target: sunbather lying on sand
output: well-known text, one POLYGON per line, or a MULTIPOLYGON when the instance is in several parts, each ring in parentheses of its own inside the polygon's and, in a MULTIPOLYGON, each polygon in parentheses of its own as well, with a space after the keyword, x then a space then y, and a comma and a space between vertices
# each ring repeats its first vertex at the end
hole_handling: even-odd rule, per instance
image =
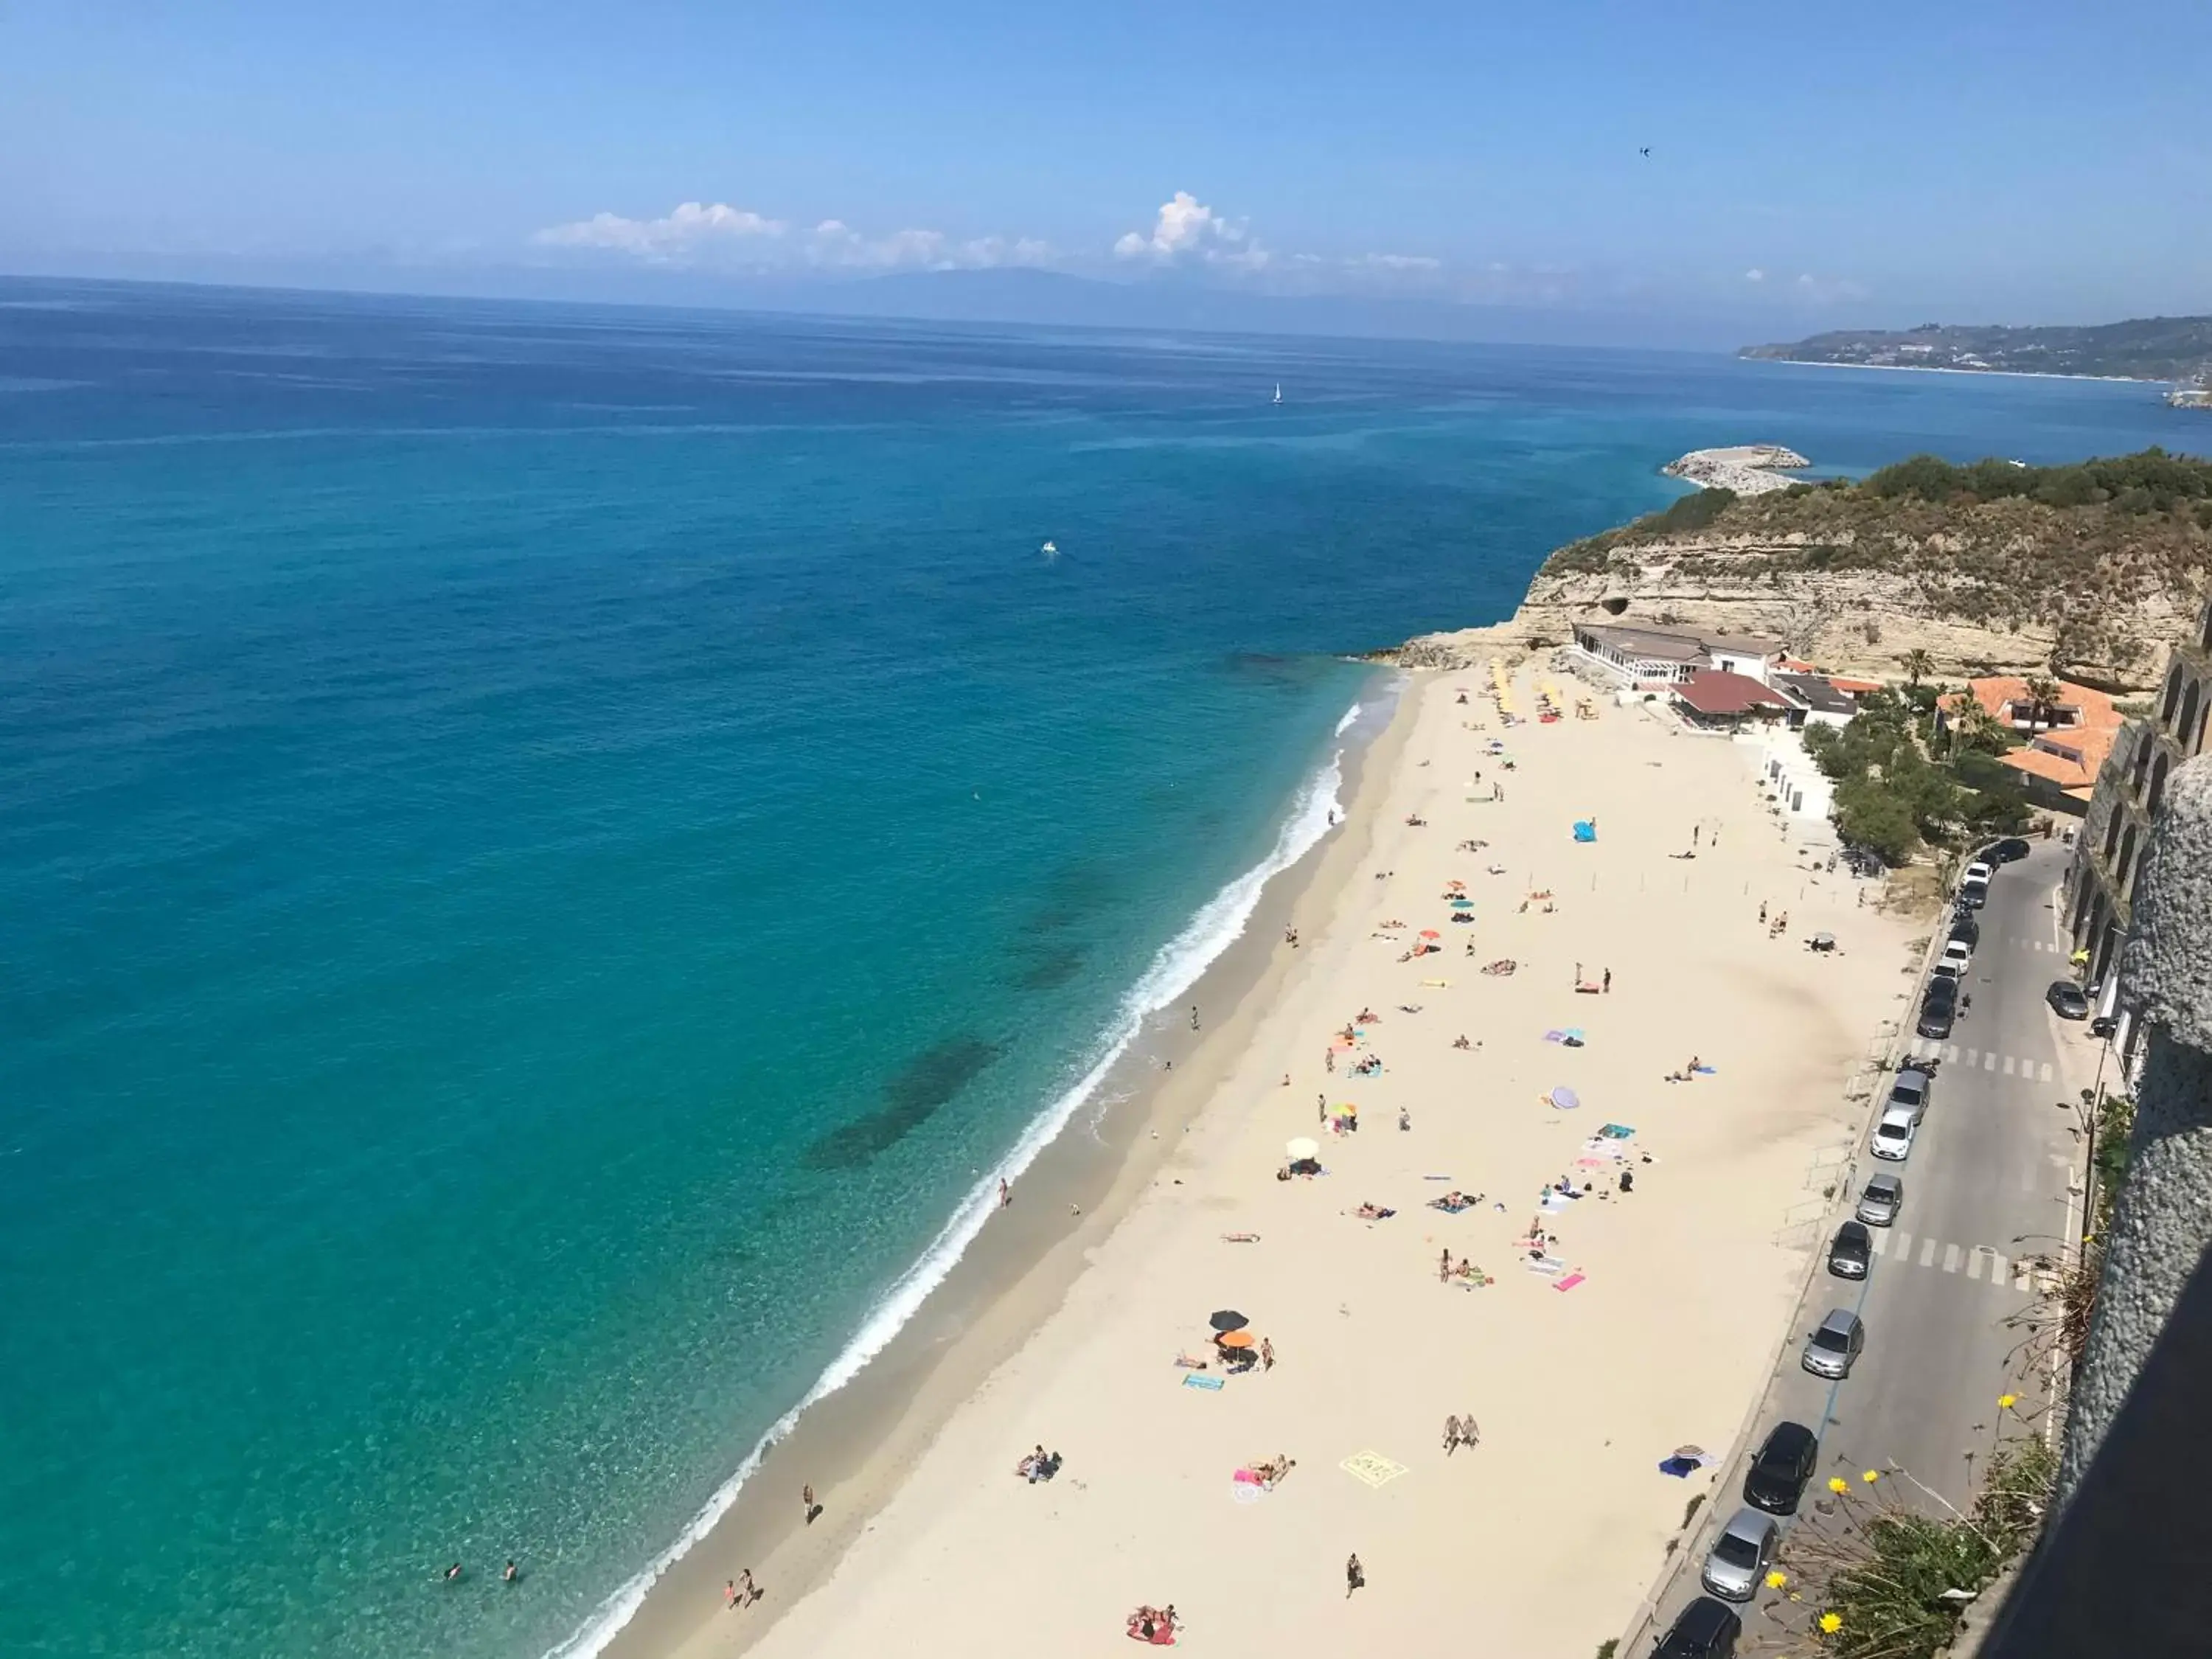
POLYGON ((1355 1212, 1358 1218, 1372 1220, 1392 1218, 1396 1212, 1395 1209, 1377 1206, 1370 1202, 1363 1202, 1355 1212))

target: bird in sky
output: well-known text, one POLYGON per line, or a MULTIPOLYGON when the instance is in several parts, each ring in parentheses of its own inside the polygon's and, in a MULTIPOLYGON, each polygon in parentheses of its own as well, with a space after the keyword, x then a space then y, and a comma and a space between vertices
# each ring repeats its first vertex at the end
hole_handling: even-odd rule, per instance
POLYGON ((1644 158, 1649 159, 1651 155, 1650 147, 1647 146, 1639 147, 1639 155, 1644 158))

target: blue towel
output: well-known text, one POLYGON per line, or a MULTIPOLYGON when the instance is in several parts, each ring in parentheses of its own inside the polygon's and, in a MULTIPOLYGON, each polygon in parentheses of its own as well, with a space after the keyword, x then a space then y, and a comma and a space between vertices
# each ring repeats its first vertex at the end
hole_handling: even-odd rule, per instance
POLYGON ((1224 1388, 1224 1380, 1218 1377, 1186 1371, 1182 1382, 1184 1387, 1218 1391, 1224 1388))

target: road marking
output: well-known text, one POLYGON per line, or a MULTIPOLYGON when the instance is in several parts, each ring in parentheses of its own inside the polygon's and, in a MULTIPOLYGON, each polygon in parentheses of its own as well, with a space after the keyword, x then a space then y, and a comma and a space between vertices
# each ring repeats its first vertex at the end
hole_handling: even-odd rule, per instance
POLYGON ((2053 1069, 2050 1061, 2041 1062, 2039 1080, 2048 1084, 2053 1080, 2053 1069))
POLYGON ((1886 1254, 1889 1231, 1886 1229, 1870 1229, 1871 1249, 1873 1255, 1879 1256, 1886 1254))
POLYGON ((1993 1051, 1984 1056, 1982 1069, 1988 1071, 1996 1071, 1998 1056, 1993 1051))
POLYGON ((1955 1062, 1959 1057, 1959 1048, 1957 1043, 1945 1044, 1942 1052, 1942 1058, 1946 1063, 1955 1062))
POLYGON ((1919 1265, 1925 1267, 1932 1265, 1938 1242, 1931 1237, 1923 1240, 1923 1246, 1919 1259, 1919 1265))
POLYGON ((1969 1048, 1965 1051, 1966 1054, 1965 1064, 1971 1068, 1978 1064, 1979 1051, 1976 1048, 1969 1048))
POLYGON ((2015 1061, 2013 1056, 2008 1055, 2003 1057, 2002 1070, 2004 1076, 2011 1076, 2014 1074, 2015 1061))
POLYGON ((1942 1270, 1948 1273, 1955 1273, 1960 1265, 1962 1253, 1956 1244, 1946 1244, 1942 1270))
POLYGON ((2002 1255, 1993 1250, 1989 1252, 1990 1265, 1990 1282, 1993 1286, 2001 1289, 2005 1287, 2008 1279, 2007 1258, 2002 1255))
POLYGON ((1985 1247, 1978 1247, 1969 1254, 1966 1263, 1967 1276, 1970 1280, 1980 1281, 1984 1261, 1990 1253, 1985 1247))
POLYGON ((1913 1237, 1909 1230, 1897 1229, 1896 1232, 1897 1251, 1900 1260, 1909 1259, 1910 1249, 1913 1237))

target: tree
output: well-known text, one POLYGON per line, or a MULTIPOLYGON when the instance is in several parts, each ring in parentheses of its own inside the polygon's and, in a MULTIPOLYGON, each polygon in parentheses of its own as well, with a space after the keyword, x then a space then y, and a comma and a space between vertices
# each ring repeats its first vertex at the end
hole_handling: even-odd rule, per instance
POLYGON ((1908 685, 1917 689, 1923 677, 1933 670, 1934 663, 1931 654, 1923 648, 1915 647, 1905 652, 1901 660, 1908 676, 1908 685))
POLYGON ((2055 716, 2056 706, 2063 691, 2058 682, 2048 676, 2039 676, 2027 678, 2024 684, 2030 702, 2028 737, 2030 740, 2055 716))

